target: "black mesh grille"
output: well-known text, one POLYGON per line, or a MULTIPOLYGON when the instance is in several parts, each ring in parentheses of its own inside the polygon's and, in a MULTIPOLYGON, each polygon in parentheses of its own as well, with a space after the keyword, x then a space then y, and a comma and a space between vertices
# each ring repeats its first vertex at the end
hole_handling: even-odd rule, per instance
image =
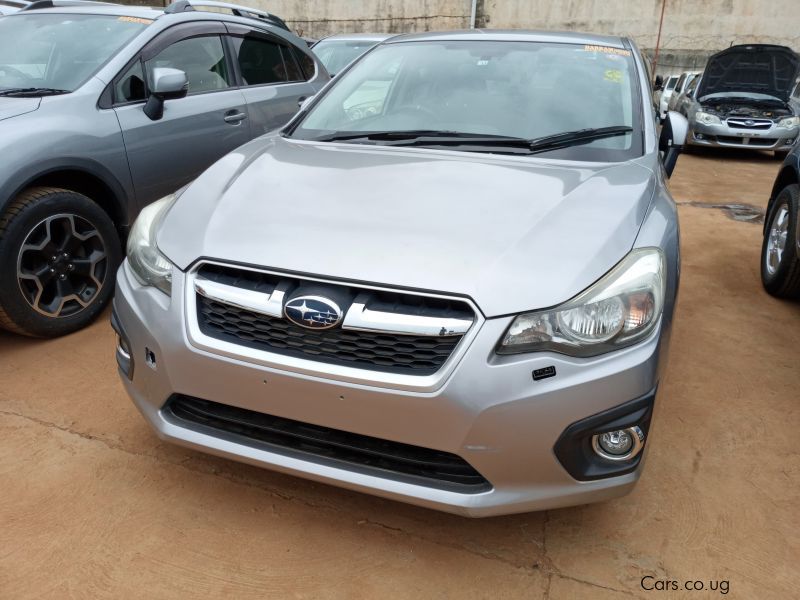
POLYGON ((241 441, 249 445, 262 446, 273 452, 303 453, 303 459, 318 462, 341 462, 345 468, 358 467, 361 471, 381 476, 391 474, 391 478, 428 486, 467 493, 478 493, 492 489, 490 483, 464 460, 453 454, 300 422, 186 396, 176 395, 171 398, 164 409, 165 416, 189 428, 214 435, 220 432, 245 439, 241 441))
MULTIPOLYGON (((384 372, 428 375, 437 372, 447 360, 461 339, 462 335, 442 336, 420 336, 365 332, 340 329, 315 330, 301 327, 285 319, 271 317, 207 298, 197 294, 197 311, 199 327, 204 334, 214 338, 264 351, 322 362, 384 372)), ((372 294, 367 308, 408 314, 460 318, 472 318, 471 309, 461 302, 396 293, 378 292, 372 294)), ((277 276, 228 267, 206 266, 199 272, 203 277, 225 284, 268 294, 284 281, 277 276)))

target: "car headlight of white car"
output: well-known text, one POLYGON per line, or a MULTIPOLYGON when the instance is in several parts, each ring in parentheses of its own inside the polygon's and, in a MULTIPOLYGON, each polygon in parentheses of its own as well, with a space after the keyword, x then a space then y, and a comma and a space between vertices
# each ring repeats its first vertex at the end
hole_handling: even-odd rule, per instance
POLYGON ((160 251, 157 246, 155 237, 161 223, 179 195, 171 194, 147 206, 141 211, 130 232, 127 244, 127 256, 129 265, 132 272, 141 284, 155 287, 170 296, 171 292, 172 264, 160 251))
POLYGON ((697 111, 695 114, 695 121, 698 123, 707 124, 705 125, 721 124, 721 121, 719 117, 715 115, 701 111, 697 111))
POLYGON ((580 357, 593 356, 631 345, 645 338, 655 328, 663 307, 666 284, 666 263, 662 251, 656 248, 635 249, 602 278, 575 298, 556 308, 519 315, 510 325, 497 349, 498 354, 512 354, 547 350, 580 357))
POLYGON ((800 117, 796 116, 781 119, 778 123, 778 127, 789 128, 797 127, 800 123, 800 117))

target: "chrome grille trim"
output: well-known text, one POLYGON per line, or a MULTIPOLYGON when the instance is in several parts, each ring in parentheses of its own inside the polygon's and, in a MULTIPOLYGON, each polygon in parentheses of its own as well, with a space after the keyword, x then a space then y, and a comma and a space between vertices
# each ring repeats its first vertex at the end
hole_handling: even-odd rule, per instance
POLYGON ((375 285, 332 280, 260 268, 237 265, 211 260, 204 260, 195 264, 186 272, 183 284, 186 335, 190 345, 199 351, 260 366, 264 369, 265 375, 271 372, 290 372, 312 379, 324 379, 388 389, 422 393, 431 393, 441 388, 464 356, 486 320, 470 298, 426 292, 412 291, 375 285), (367 291, 397 293, 463 303, 471 309, 474 319, 449 357, 437 372, 427 375, 418 375, 374 371, 356 367, 323 363, 307 359, 273 353, 236 344, 206 335, 200 330, 195 283, 202 279, 197 273, 204 265, 238 269, 272 276, 334 285, 355 287, 367 291))
POLYGON ((773 121, 768 119, 754 118, 756 119, 750 119, 738 117, 733 117, 726 120, 728 126, 736 128, 752 130, 769 130, 773 125, 773 121), (746 124, 748 120, 753 124, 746 124))
POLYGON ((361 331, 389 333, 404 335, 415 335, 437 337, 453 335, 464 335, 473 324, 473 320, 421 316, 369 310, 364 303, 354 302, 347 312, 342 325, 342 329, 361 331))
POLYGON ((194 281, 194 288, 197 293, 209 299, 225 303, 240 308, 268 316, 279 318, 283 318, 283 303, 285 294, 283 290, 276 289, 270 294, 230 286, 209 280, 201 276, 197 276, 194 281))
MULTIPOLYGON (((458 319, 443 317, 429 317, 422 315, 412 315, 368 309, 365 303, 356 299, 345 314, 341 328, 356 331, 368 331, 380 333, 391 333, 399 335, 421 335, 433 337, 466 334, 475 319, 458 319)), ((263 315, 280 319, 285 318, 283 312, 284 290, 277 288, 269 294, 225 284, 197 275, 194 280, 194 291, 209 299, 263 315)))

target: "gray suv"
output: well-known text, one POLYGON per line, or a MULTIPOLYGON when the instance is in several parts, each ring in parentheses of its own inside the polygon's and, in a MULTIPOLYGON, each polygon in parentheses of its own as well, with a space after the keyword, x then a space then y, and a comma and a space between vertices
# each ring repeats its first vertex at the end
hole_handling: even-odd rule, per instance
POLYGON ((188 183, 221 156, 254 138, 284 125, 298 110, 298 103, 317 92, 330 78, 303 41, 286 30, 282 20, 261 11, 208 1, 195 6, 184 0, 163 10, 85 2, 42 0, 0 20, 0 218, 0 327, 31 336, 58 336, 82 327, 100 312, 113 291, 113 276, 121 259, 121 241, 141 208, 188 183), (202 11, 207 6, 230 13, 202 11))
POLYGON ((670 114, 659 134, 645 61, 629 39, 564 33, 471 31, 401 36, 382 42, 346 68, 281 131, 260 138, 225 156, 189 186, 145 208, 130 233, 127 258, 118 273, 112 323, 119 335, 117 357, 122 380, 134 402, 161 437, 187 446, 269 468, 417 504, 475 516, 527 511, 602 500, 627 493, 640 476, 658 387, 665 366, 679 276, 678 217, 665 183, 688 128, 682 115, 670 114), (373 110, 350 111, 368 95, 373 110))

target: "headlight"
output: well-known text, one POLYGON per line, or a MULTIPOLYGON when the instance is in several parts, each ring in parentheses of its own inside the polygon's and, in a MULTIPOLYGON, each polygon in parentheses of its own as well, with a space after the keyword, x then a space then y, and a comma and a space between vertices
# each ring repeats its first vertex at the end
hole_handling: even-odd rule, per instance
POLYGON ((721 124, 720 118, 715 115, 705 112, 699 111, 695 113, 695 122, 699 123, 711 125, 712 124, 721 124))
POLYGON ((800 123, 800 117, 796 116, 792 116, 794 117, 790 117, 782 119, 778 122, 778 127, 788 128, 797 127, 800 123))
POLYGON ((158 228, 169 209, 178 197, 174 194, 150 204, 141 211, 130 232, 127 244, 127 256, 131 270, 141 284, 156 287, 168 295, 171 295, 171 285, 172 265, 157 247, 155 237, 158 228))
POLYGON ((596 283, 573 299, 554 309, 524 314, 516 317, 505 334, 497 350, 500 355, 549 350, 580 357, 593 356, 633 344, 647 336, 655 326, 662 311, 666 284, 666 266, 663 253, 657 248, 634 249, 616 266, 596 283))

